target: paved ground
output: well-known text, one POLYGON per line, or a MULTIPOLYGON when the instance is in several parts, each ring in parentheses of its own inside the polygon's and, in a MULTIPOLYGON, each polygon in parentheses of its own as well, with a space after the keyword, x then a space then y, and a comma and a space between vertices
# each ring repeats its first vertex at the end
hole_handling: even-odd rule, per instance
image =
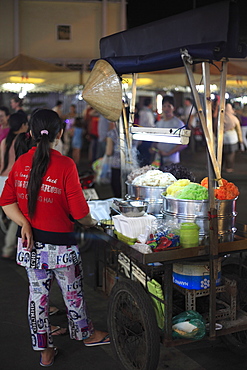
MULTIPOLYGON (((26 315, 27 307, 28 286, 25 271, 22 267, 17 266, 14 261, 7 261, 0 259, 0 349, 0 369, 5 370, 31 370, 40 369, 38 354, 32 351, 26 315)), ((247 365, 247 360, 231 353, 219 339, 213 342, 203 341, 169 349, 162 346, 158 370, 164 369, 177 370, 217 370, 221 368, 245 370, 247 365)), ((86 348, 82 343, 70 340, 68 336, 55 337, 55 344, 61 349, 53 367, 55 369, 114 370, 121 369, 121 365, 112 357, 111 346, 86 348)), ((93 289, 95 275, 92 250, 83 253, 85 280, 85 293, 91 315, 96 327, 103 330, 107 329, 106 324, 108 297, 102 291, 93 289)), ((224 177, 235 183, 239 188, 241 193, 237 205, 238 217, 237 222, 246 223, 247 173, 246 165, 247 153, 238 153, 234 173, 224 177)), ((193 171, 198 178, 198 181, 207 175, 206 158, 204 151, 193 154, 189 152, 182 153, 182 163, 193 171)), ((51 296, 53 304, 63 310, 64 307, 60 293, 55 283, 51 296)), ((100 198, 107 198, 113 196, 108 186, 97 188, 100 198)), ((52 324, 66 325, 66 318, 64 314, 52 318, 52 324)), ((0 248, 3 244, 3 234, 0 232, 0 248)))

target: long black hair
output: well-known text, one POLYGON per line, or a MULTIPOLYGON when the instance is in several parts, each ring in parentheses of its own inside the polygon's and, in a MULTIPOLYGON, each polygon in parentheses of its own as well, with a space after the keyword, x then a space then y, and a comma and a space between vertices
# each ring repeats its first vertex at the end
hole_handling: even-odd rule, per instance
POLYGON ((16 161, 19 157, 20 156, 28 151, 33 146, 35 146, 35 144, 29 132, 25 133, 19 133, 17 137, 14 145, 15 153, 15 159, 16 161))
POLYGON ((39 191, 42 183, 42 179, 46 172, 50 161, 50 143, 54 142, 58 133, 62 128, 62 122, 58 115, 55 111, 47 109, 39 109, 34 112, 31 117, 30 122, 30 128, 34 142, 37 143, 37 148, 34 155, 33 160, 28 186, 28 209, 29 215, 32 219, 35 213, 37 200, 39 191))
POLYGON ((18 113, 13 113, 15 114, 11 114, 8 121, 10 129, 6 138, 6 140, 5 144, 6 144, 4 156, 4 161, 3 168, 1 172, 1 174, 7 169, 9 161, 9 151, 14 139, 16 138, 17 134, 16 132, 20 129, 22 125, 26 123, 26 121, 23 115, 18 113))

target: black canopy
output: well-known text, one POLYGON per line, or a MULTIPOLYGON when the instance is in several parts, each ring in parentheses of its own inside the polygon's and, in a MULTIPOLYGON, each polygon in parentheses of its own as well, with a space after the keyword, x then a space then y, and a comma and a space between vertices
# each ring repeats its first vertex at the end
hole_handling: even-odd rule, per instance
MULTIPOLYGON (((246 45, 239 42, 239 12, 238 5, 230 1, 224 1, 222 2, 199 8, 138 27, 111 35, 100 40, 100 52, 101 58, 109 62, 118 74, 137 73, 155 71, 179 67, 183 65, 181 54, 181 49, 186 49, 194 60, 220 60, 224 57, 229 58, 244 58, 246 55, 246 45)), ((91 66, 92 68, 96 60, 93 60, 91 66)))

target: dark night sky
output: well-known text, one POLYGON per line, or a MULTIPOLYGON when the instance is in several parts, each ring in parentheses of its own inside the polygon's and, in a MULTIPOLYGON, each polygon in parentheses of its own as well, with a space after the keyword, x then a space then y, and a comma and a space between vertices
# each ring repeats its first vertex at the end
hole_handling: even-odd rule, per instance
MULTIPOLYGON (((127 8, 127 18, 128 28, 132 28, 141 25, 164 18, 193 9, 195 6, 196 8, 216 3, 223 0, 150 0, 127 0, 128 3, 127 8)), ((246 19, 247 11, 247 0, 239 0, 235 1, 239 4, 240 10, 240 40, 247 42, 247 23, 246 19)))

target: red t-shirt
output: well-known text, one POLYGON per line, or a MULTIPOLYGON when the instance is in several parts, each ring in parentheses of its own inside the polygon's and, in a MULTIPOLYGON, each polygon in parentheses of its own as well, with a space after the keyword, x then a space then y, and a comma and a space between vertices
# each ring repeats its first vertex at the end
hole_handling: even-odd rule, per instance
POLYGON ((62 155, 57 151, 52 149, 49 166, 43 179, 37 202, 35 214, 32 220, 29 218, 27 205, 27 187, 29 175, 31 169, 33 156, 35 152, 36 148, 34 147, 24 154, 15 162, 7 180, 0 199, 0 206, 8 205, 17 202, 21 211, 31 224, 33 228, 52 233, 71 233, 74 229, 74 224, 70 217, 71 215, 75 219, 80 219, 86 216, 89 212, 89 207, 84 197, 80 183, 76 166, 74 162, 71 158, 62 155))

